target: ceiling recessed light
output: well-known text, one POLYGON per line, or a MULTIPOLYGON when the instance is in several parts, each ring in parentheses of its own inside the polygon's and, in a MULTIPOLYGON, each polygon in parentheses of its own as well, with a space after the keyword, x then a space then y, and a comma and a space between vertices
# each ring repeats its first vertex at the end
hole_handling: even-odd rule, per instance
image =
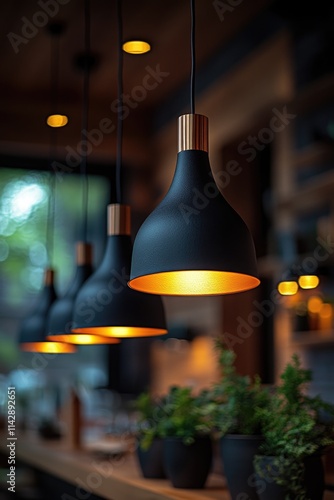
POLYGON ((50 127, 57 128, 65 126, 68 122, 68 117, 65 115, 55 114, 47 117, 47 123, 50 127))
POLYGON ((316 288, 319 284, 320 280, 319 280, 318 276, 314 275, 303 275, 299 277, 298 281, 301 288, 306 289, 312 289, 316 288))
POLYGON ((148 42, 140 40, 132 40, 125 42, 123 45, 123 50, 128 53, 133 54, 143 54, 148 52, 151 50, 151 46, 148 42))

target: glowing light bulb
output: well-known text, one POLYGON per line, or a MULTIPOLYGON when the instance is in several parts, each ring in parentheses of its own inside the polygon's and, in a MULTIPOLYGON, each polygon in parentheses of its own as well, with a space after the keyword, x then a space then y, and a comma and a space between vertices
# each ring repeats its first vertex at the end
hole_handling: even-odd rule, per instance
POLYGON ((303 289, 312 289, 316 288, 319 284, 319 279, 317 276, 313 275, 302 275, 304 276, 300 276, 298 280, 299 286, 303 289))
POLYGON ((65 126, 68 122, 68 117, 65 115, 55 114, 47 117, 47 123, 50 127, 57 128, 65 126))
POLYGON ((123 45, 123 51, 132 54, 143 54, 148 52, 151 50, 151 46, 148 42, 140 40, 132 40, 125 42, 123 45))
POLYGON ((289 296, 294 295, 297 293, 298 289, 298 283, 295 281, 283 281, 278 284, 278 290, 281 295, 285 296, 289 296))

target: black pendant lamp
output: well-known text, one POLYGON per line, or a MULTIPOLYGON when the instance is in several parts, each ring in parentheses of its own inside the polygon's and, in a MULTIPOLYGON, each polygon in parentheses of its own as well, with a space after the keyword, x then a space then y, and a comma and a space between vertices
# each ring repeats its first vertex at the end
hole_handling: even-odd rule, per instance
POLYGON ((122 204, 110 204, 108 208, 108 239, 105 254, 100 266, 84 285, 76 298, 73 322, 73 333, 88 333, 116 337, 132 337, 153 336, 167 333, 164 312, 161 297, 142 293, 131 290, 127 285, 129 277, 132 249, 130 230, 130 207, 122 204))
POLYGON ((54 271, 49 267, 45 272, 44 283, 44 287, 38 298, 38 306, 34 312, 22 322, 19 334, 19 339, 20 349, 28 352, 55 353, 59 354, 64 353, 71 353, 76 352, 75 346, 66 343, 47 341, 46 334, 47 319, 50 308, 57 298, 54 286, 54 271))
MULTIPOLYGON (((76 352, 75 346, 62 342, 56 342, 50 341, 47 337, 47 322, 50 309, 57 299, 54 284, 55 273, 50 265, 45 272, 43 289, 39 295, 37 301, 38 305, 33 313, 22 321, 19 333, 19 344, 21 350, 30 352, 51 353, 71 353, 76 352)), ((51 174, 50 190, 48 207, 47 224, 47 239, 48 259, 51 264, 52 259, 54 224, 55 185, 55 175, 51 174)))
POLYGON ((225 199, 219 190, 213 178, 208 156, 208 117, 194 113, 195 40, 194 35, 195 27, 194 0, 191 0, 192 25, 191 36, 192 67, 191 82, 191 113, 178 117, 178 154, 175 174, 168 193, 162 201, 143 223, 135 239, 132 260, 130 287, 136 290, 149 293, 165 295, 212 295, 236 293, 251 289, 259 285, 255 251, 252 237, 244 221, 225 199))
MULTIPOLYGON (((106 250, 101 264, 80 290, 75 302, 72 333, 100 335, 119 338, 156 336, 167 333, 165 316, 161 297, 156 295, 144 294, 130 289, 127 285, 130 275, 130 268, 132 252, 131 233, 131 216, 130 207, 121 203, 122 132, 123 123, 120 112, 118 116, 117 139, 117 163, 116 167, 117 177, 117 203, 108 206, 108 236, 106 250)), ((118 12, 118 96, 120 103, 119 109, 122 109, 123 84, 122 80, 123 66, 121 1, 117 1, 118 12)))
MULTIPOLYGON (((87 241, 88 197, 87 160, 87 155, 83 154, 80 169, 81 170, 82 192, 82 215, 83 219, 82 226, 82 241, 77 242, 76 251, 76 263, 77 267, 74 279, 70 287, 64 296, 56 301, 51 307, 48 319, 48 340, 65 342, 82 345, 120 343, 116 338, 108 338, 96 335, 86 334, 76 334, 71 331, 73 326, 72 319, 76 296, 86 280, 90 277, 93 271, 92 264, 92 247, 87 241)), ((90 4, 89 0, 85 0, 84 31, 84 52, 83 57, 78 58, 78 65, 83 71, 82 130, 82 144, 87 146, 87 137, 84 131, 88 130, 89 100, 89 93, 90 71, 95 62, 90 50, 90 4)), ((87 147, 83 147, 85 152, 87 147)))
POLYGON ((97 335, 93 335, 88 333, 72 333, 73 324, 72 320, 76 296, 83 285, 92 273, 92 257, 91 246, 84 242, 78 242, 76 249, 76 261, 77 265, 75 277, 70 287, 64 296, 54 302, 50 310, 47 327, 48 335, 48 339, 52 341, 64 342, 72 344, 81 345, 104 344, 119 343, 119 340, 115 338, 108 338, 97 335))
MULTIPOLYGON (((46 353, 71 353, 76 352, 75 346, 62 342, 56 342, 50 341, 47 337, 47 320, 50 309, 52 305, 57 299, 54 287, 54 271, 51 266, 45 270, 44 287, 38 298, 38 305, 34 313, 22 321, 19 336, 20 349, 24 351, 46 353)), ((52 113, 56 109, 58 86, 59 62, 59 37, 63 31, 63 25, 55 23, 49 26, 49 32, 51 35, 51 67, 52 113)), ((54 228, 55 203, 56 191, 56 177, 54 173, 50 175, 49 189, 50 188, 47 219, 47 239, 48 258, 50 264, 52 262, 53 252, 54 228)), ((55 155, 56 145, 56 128, 52 127, 50 130, 50 166, 55 155)))

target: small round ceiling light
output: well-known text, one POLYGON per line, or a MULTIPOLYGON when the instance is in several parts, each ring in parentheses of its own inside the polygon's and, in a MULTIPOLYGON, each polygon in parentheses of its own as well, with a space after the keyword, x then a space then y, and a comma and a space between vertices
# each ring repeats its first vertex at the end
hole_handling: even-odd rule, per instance
POLYGON ((54 114, 53 115, 49 115, 47 118, 47 125, 53 128, 59 128, 65 126, 68 122, 68 118, 66 115, 54 114))
POLYGON ((123 51, 127 53, 137 55, 146 53, 150 51, 151 50, 151 46, 148 42, 141 40, 129 40, 123 44, 123 51))
POLYGON ((298 280, 299 286, 303 289, 312 289, 316 288, 319 284, 320 280, 319 280, 318 276, 314 275, 301 275, 298 280))
POLYGON ((281 295, 285 296, 289 296, 297 294, 298 290, 298 283, 295 281, 291 280, 287 280, 285 281, 281 281, 278 285, 278 291, 281 295))

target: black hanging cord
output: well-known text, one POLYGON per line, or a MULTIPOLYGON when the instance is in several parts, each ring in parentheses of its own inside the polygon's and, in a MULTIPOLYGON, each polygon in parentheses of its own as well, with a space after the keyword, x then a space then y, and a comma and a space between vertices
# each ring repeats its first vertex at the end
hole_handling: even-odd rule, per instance
POLYGON ((195 42, 195 0, 190 0, 191 16, 191 69, 190 92, 190 110, 191 114, 195 114, 195 77, 196 65, 195 42))
POLYGON ((82 155, 80 168, 82 187, 82 241, 87 242, 88 212, 88 190, 87 167, 87 147, 88 141, 86 133, 83 132, 88 130, 89 102, 90 65, 91 63, 90 56, 91 47, 90 34, 90 0, 85 0, 84 13, 84 55, 83 90, 82 122, 82 137, 81 137, 83 148, 83 155, 82 155))
POLYGON ((122 183, 121 178, 122 156, 123 132, 123 122, 121 112, 123 105, 123 51, 122 47, 123 39, 123 32, 122 9, 122 0, 117 0, 117 16, 118 38, 118 100, 119 108, 117 120, 117 144, 116 167, 116 195, 117 203, 122 204, 122 183))
POLYGON ((56 188, 56 184, 55 179, 56 177, 54 173, 49 173, 49 183, 48 181, 49 188, 49 193, 47 214, 46 225, 47 225, 46 230, 46 241, 48 261, 48 266, 52 268, 52 264, 54 255, 54 237, 55 215, 55 208, 56 188))
MULTIPOLYGON (((47 218, 46 239, 48 258, 48 264, 51 268, 54 255, 54 238, 55 216, 56 183, 56 176, 52 167, 52 163, 56 157, 57 143, 57 129, 50 126, 50 142, 49 163, 51 171, 49 181, 49 191, 47 218)), ((50 27, 50 34, 51 32, 50 43, 51 48, 50 51, 50 81, 51 79, 50 89, 51 95, 50 94, 51 114, 56 114, 58 110, 58 91, 59 69, 59 55, 60 51, 59 42, 59 37, 60 33, 55 25, 50 27)))

